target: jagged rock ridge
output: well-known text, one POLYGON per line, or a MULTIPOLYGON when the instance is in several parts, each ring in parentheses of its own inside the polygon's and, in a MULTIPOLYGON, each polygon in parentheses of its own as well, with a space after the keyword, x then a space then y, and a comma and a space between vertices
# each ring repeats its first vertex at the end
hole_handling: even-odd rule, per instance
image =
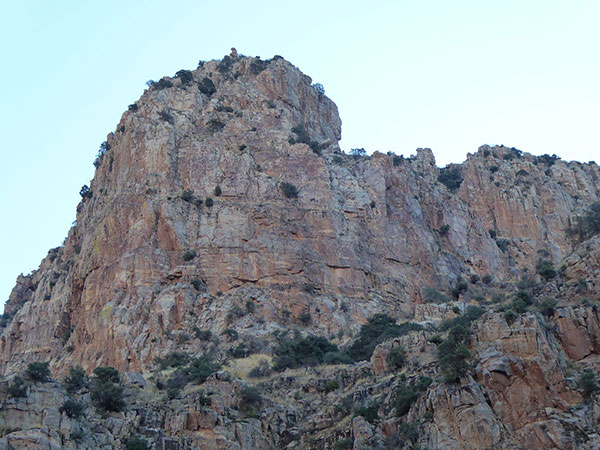
MULTIPOLYGON (((97 161, 96 175, 78 208, 77 225, 71 229, 63 247, 51 251, 34 275, 19 278, 5 309, 12 318, 3 331, 0 343, 3 374, 12 375, 31 361, 48 360, 57 377, 76 364, 88 370, 109 364, 125 372, 149 372, 156 358, 175 350, 197 355, 206 345, 193 337, 196 329, 211 329, 216 335, 234 326, 242 339, 260 338, 267 353, 274 340, 272 332, 289 328, 291 322, 324 336, 356 330, 374 313, 385 312, 399 319, 431 323, 453 316, 452 305, 427 304, 425 287, 449 292, 460 279, 489 277, 499 291, 533 271, 541 258, 563 267, 564 280, 584 280, 587 293, 598 293, 598 244, 594 238, 582 241, 567 232, 579 215, 600 198, 599 166, 537 157, 510 148, 483 146, 463 163, 440 171, 430 150, 420 148, 412 158, 378 154, 354 158, 340 152, 341 123, 336 106, 297 69, 280 57, 267 61, 233 55, 158 81, 125 113, 97 161), (232 318, 233 308, 252 304, 256 313, 232 318), (438 181, 441 173, 452 181, 447 186, 438 181), (308 314, 310 326, 301 322, 308 314)), ((476 328, 472 348, 481 362, 458 387, 435 383, 410 413, 413 420, 432 410, 434 415, 421 443, 432 448, 549 448, 567 448, 574 440, 565 424, 590 420, 568 411, 583 399, 565 375, 567 361, 595 362, 598 319, 595 309, 568 304, 576 295, 567 281, 539 291, 565 301, 555 318, 557 337, 547 335, 541 316, 528 313, 509 326, 500 313, 486 315, 476 328)), ((154 424, 185 448, 185 432, 196 446, 220 425, 224 444, 214 439, 215 448, 284 446, 300 440, 280 437, 294 429, 281 417, 291 414, 289 423, 327 414, 323 403, 312 411, 296 406, 292 413, 274 400, 266 424, 277 415, 281 428, 266 432, 258 419, 241 432, 221 417, 237 392, 225 380, 210 381, 225 407, 212 406, 210 425, 191 425, 189 409, 181 427, 164 425, 164 417, 154 424)), ((400 422, 395 417, 376 428, 356 418, 351 427, 355 445, 395 432, 400 422)), ((311 419, 322 443, 329 445, 345 433, 332 419, 311 419)), ((391 408, 393 381, 375 381, 371 390, 383 397, 382 415, 391 408)), ((376 351, 371 365, 377 374, 386 374, 385 345, 376 351)), ((425 334, 405 337, 425 354, 433 352, 425 334)), ((474 292, 459 293, 455 309, 476 301, 474 292)), ((107 443, 118 441, 121 430, 106 429, 107 443)), ((435 376, 435 360, 422 371, 435 376)), ((347 369, 357 378, 363 366, 347 369)), ((133 426, 125 418, 121 427, 133 426)))

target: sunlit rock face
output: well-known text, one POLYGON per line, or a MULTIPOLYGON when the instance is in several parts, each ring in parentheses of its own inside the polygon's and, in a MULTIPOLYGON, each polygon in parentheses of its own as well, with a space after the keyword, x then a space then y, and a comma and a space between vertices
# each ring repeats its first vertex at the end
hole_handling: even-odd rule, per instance
MULTIPOLYGON (((475 328, 470 350, 476 357, 471 374, 457 385, 434 383, 409 414, 416 422, 425 411, 433 411, 430 421, 422 425, 421 444, 430 448, 576 448, 573 427, 588 428, 596 422, 572 409, 584 400, 566 373, 567 360, 594 367, 600 350, 598 314, 593 307, 569 305, 580 297, 576 282, 592 297, 598 295, 600 239, 583 240, 569 231, 587 207, 600 199, 600 171, 597 165, 536 157, 511 148, 483 146, 463 163, 440 170, 430 149, 419 149, 410 159, 391 154, 347 155, 340 151, 341 123, 336 105, 299 70, 279 56, 267 61, 234 55, 156 82, 122 117, 115 131, 109 134, 89 191, 78 207, 77 221, 62 247, 51 250, 34 274, 19 278, 5 310, 11 316, 1 334, 0 352, 3 374, 12 375, 33 361, 49 361, 53 374, 60 377, 76 364, 87 370, 110 365, 124 372, 150 372, 156 358, 173 351, 197 354, 206 350, 206 343, 197 337, 197 331, 209 329, 216 335, 233 328, 243 338, 262 341, 262 352, 270 353, 276 343, 272 333, 294 327, 323 336, 340 336, 340 345, 347 343, 372 314, 385 313, 402 321, 437 324, 475 303, 477 289, 507 293, 516 281, 534 277, 539 260, 551 261, 565 279, 539 292, 565 302, 548 319, 530 312, 509 325, 501 312, 486 314, 475 328), (448 293, 447 302, 430 303, 426 288, 448 293), (471 280, 475 288, 449 295, 461 280, 471 280)), ((326 403, 289 410, 270 399, 278 428, 265 432, 258 417, 244 425, 223 424, 224 405, 234 402, 237 386, 215 379, 213 383, 220 393, 209 412, 193 407, 166 425, 164 409, 154 418, 167 433, 195 435, 194 445, 221 448, 273 448, 294 442, 301 431, 284 423, 310 417, 311 430, 336 430, 319 434, 315 447, 354 434, 355 449, 398 432, 399 419, 388 417, 376 425, 356 418, 342 431, 326 403)), ((381 344, 372 355, 370 367, 377 377, 389 376, 389 350, 400 345, 435 373, 435 346, 425 331, 381 344)), ((46 431, 15 437, 13 442, 46 442, 61 445, 51 423, 46 431)), ((393 383, 375 383, 372 392, 387 396, 380 414, 393 416, 393 383)), ((112 427, 101 445, 117 445, 124 428, 112 427)), ((35 392, 47 405, 64 400, 47 388, 35 392)), ((347 389, 359 382, 364 366, 349 368, 347 389)), ((32 425, 42 410, 29 404, 32 425)), ((296 380, 283 390, 291 395, 296 380)))

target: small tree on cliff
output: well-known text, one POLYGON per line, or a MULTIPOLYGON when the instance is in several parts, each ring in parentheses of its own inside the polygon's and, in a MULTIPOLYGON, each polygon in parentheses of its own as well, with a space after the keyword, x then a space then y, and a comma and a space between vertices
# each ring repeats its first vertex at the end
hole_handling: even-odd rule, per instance
POLYGON ((463 180, 461 172, 459 166, 450 166, 440 169, 440 174, 438 177, 438 181, 446 186, 450 192, 454 193, 458 190, 463 180))
POLYGON ((366 150, 363 148, 353 148, 350 150, 350 154, 356 159, 366 155, 366 150))
POLYGON ((583 372, 580 376, 577 383, 579 389, 583 391, 584 397, 588 399, 600 389, 597 382, 596 376, 592 370, 588 369, 583 372))
POLYGON ((547 260, 543 260, 538 262, 536 266, 536 272, 540 275, 547 281, 555 277, 557 274, 551 261, 547 260))
POLYGON ((298 189, 293 184, 286 182, 282 182, 281 184, 281 188, 283 193, 285 197, 289 199, 296 198, 298 197, 298 189))
POLYGON ((30 379, 35 381, 44 382, 49 380, 50 376, 49 363, 47 362, 35 362, 29 364, 27 368, 26 373, 30 379))
POLYGON ((600 202, 596 202, 590 206, 587 212, 583 215, 577 218, 576 226, 574 231, 579 233, 580 237, 584 239, 588 238, 600 232, 600 202))
POLYGON ((457 324, 451 328, 447 338, 439 344, 437 350, 440 367, 447 382, 458 382, 461 376, 465 375, 469 367, 468 360, 470 357, 470 353, 466 346, 470 338, 471 330, 461 324, 457 324))
POLYGON ((462 344, 455 342, 450 339, 446 339, 437 348, 440 366, 445 379, 448 382, 456 382, 468 371, 468 365, 467 361, 470 356, 470 353, 466 347, 462 344))
POLYGON ((90 190, 89 186, 85 185, 83 185, 79 193, 82 198, 82 199, 91 198, 93 195, 92 191, 90 190))
POLYGON ((395 337, 404 335, 411 331, 423 329, 420 325, 409 322, 400 325, 396 324, 396 320, 386 314, 381 313, 371 316, 366 324, 362 325, 357 339, 352 343, 348 349, 348 353, 354 361, 369 360, 376 346, 388 339, 395 337))
POLYGON ((120 379, 118 371, 112 367, 99 367, 94 370, 94 376, 92 379, 92 386, 90 390, 90 395, 92 402, 99 410, 107 412, 118 412, 123 410, 125 406, 123 398, 123 389, 120 385, 120 379))
POLYGON ((86 386, 87 382, 87 377, 85 372, 82 367, 76 366, 78 367, 70 367, 69 371, 69 375, 64 379, 65 387, 69 393, 75 393, 82 389, 86 386))

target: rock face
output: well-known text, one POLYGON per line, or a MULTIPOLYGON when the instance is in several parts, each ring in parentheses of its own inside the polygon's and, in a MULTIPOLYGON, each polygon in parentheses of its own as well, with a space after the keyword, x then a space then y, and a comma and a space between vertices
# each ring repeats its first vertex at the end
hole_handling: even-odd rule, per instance
MULTIPOLYGON (((51 250, 34 274, 19 278, 6 307, 8 320, 0 338, 1 369, 5 376, 21 371, 30 361, 49 361, 54 375, 63 376, 70 366, 80 365, 89 372, 97 366, 113 366, 124 372, 149 372, 156 358, 177 350, 199 355, 206 348, 196 331, 210 329, 215 335, 233 327, 242 339, 259 339, 265 351, 275 342, 271 335, 296 324, 324 336, 357 331, 370 315, 383 312, 403 320, 436 323, 452 316, 477 298, 475 287, 441 304, 430 304, 427 292, 453 290, 464 279, 487 279, 490 293, 504 294, 543 258, 562 268, 563 281, 538 292, 565 301, 550 319, 530 313, 509 326, 501 313, 487 313, 476 328, 471 350, 479 358, 474 371, 457 385, 435 383, 410 411, 409 418, 433 410, 432 418, 421 426, 421 442, 430 448, 574 448, 576 431, 597 426, 586 410, 599 407, 595 402, 583 404, 574 380, 565 376, 569 360, 594 369, 600 348, 598 314, 592 307, 568 305, 576 298, 598 296, 600 241, 597 237, 582 241, 568 231, 588 206, 600 200, 600 170, 595 163, 584 164, 528 155, 513 148, 483 146, 463 163, 439 170, 430 149, 419 149, 411 159, 394 155, 348 156, 340 152, 341 124, 336 105, 311 83, 311 79, 279 56, 267 61, 234 55, 156 82, 122 117, 115 132, 109 134, 89 191, 83 192, 76 223, 62 247, 51 250)), ((273 399, 273 412, 238 424, 226 420, 227 394, 200 410, 189 397, 183 415, 168 418, 165 410, 150 412, 148 404, 109 430, 87 445, 114 445, 134 426, 164 430, 159 448, 282 448, 298 441, 300 421, 318 435, 313 443, 332 446, 335 440, 353 435, 355 449, 399 432, 398 418, 389 418, 376 426, 356 417, 342 429, 324 401, 312 409, 305 404, 291 412, 273 399), (169 444, 172 434, 179 447, 169 444)), ((385 381, 389 351, 394 345, 409 348, 409 359, 421 362, 426 373, 435 374, 435 346, 424 331, 381 344, 372 357, 372 370, 385 381)), ((59 420, 20 437, 16 431, 5 444, 36 448, 38 440, 48 447, 64 445, 65 425, 59 420)), ((395 385, 375 379, 372 390, 386 397, 389 414, 395 385)), ((360 398, 355 386, 343 387, 360 398)), ((40 408, 46 399, 23 409, 40 408)))

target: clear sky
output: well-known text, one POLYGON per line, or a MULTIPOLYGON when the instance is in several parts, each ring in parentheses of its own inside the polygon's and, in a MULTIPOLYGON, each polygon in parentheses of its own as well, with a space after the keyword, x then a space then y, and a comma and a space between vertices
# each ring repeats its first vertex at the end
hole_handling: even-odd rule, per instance
POLYGON ((364 147, 369 152, 391 150, 408 157, 418 147, 432 147, 439 165, 462 161, 481 144, 504 144, 535 154, 554 153, 565 159, 600 161, 600 26, 600 2, 596 0, 410 1, 257 1, 82 1, 2 0, 0 27, 2 53, 0 116, 0 208, 4 218, 0 223, 0 303, 7 298, 18 274, 33 271, 50 248, 60 245, 75 217, 79 188, 93 177, 93 160, 100 144, 115 127, 123 111, 142 94, 147 80, 173 74, 180 69, 195 69, 199 60, 222 58, 234 45, 241 54, 268 58, 279 53, 325 87, 326 93, 338 106, 343 123, 341 148, 364 147))

